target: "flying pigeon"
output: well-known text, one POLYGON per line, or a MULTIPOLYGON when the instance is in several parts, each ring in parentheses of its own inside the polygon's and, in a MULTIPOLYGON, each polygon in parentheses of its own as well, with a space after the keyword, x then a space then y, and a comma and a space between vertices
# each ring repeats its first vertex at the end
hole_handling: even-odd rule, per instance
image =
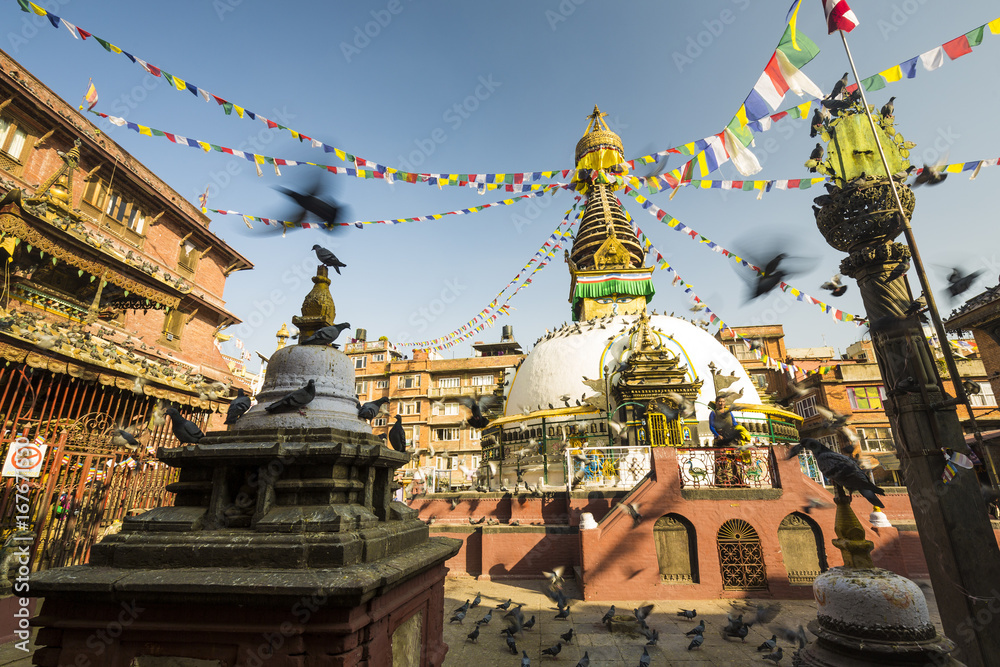
POLYGON ((318 329, 311 335, 299 341, 299 345, 322 345, 320 346, 331 345, 335 348, 340 348, 334 342, 344 330, 351 327, 350 323, 344 323, 336 324, 318 329))
POLYGON ((230 404, 228 408, 225 423, 230 425, 235 423, 240 417, 250 409, 251 405, 251 399, 246 396, 242 388, 237 389, 237 396, 230 404))
POLYGON ((140 443, 130 431, 123 429, 116 429, 112 436, 112 443, 117 447, 123 447, 132 450, 136 450, 140 447, 140 443))
POLYGON ((787 256, 785 253, 779 253, 768 262, 760 273, 751 296, 751 300, 768 293, 774 289, 788 274, 783 270, 778 268, 780 264, 787 256))
POLYGON ((336 255, 327 249, 317 244, 315 244, 312 248, 320 262, 327 266, 333 267, 338 275, 342 275, 340 271, 340 267, 346 267, 347 265, 341 262, 336 256, 336 255))
POLYGON ((268 413, 290 410, 297 410, 302 414, 302 409, 312 401, 315 397, 315 380, 310 379, 305 386, 290 393, 278 400, 266 406, 265 409, 268 413))
POLYGON ((962 270, 958 268, 954 268, 947 278, 949 284, 948 291, 951 296, 955 297, 968 290, 976 279, 982 272, 981 270, 975 271, 964 276, 962 270))
POLYGON ((400 452, 404 452, 406 448, 406 436, 402 424, 402 418, 400 415, 396 415, 396 420, 394 424, 390 429, 388 435, 388 440, 391 447, 395 450, 400 452))
POLYGON ((826 282, 821 285, 821 289, 831 290, 832 296, 837 297, 841 296, 847 291, 847 286, 842 283, 840 274, 835 274, 831 280, 826 282))
POLYGON ((939 166, 930 166, 925 163, 923 167, 917 175, 914 181, 914 186, 925 185, 933 186, 942 182, 947 178, 948 174, 943 172, 939 166))
POLYGON ((809 450, 815 458, 820 471, 826 479, 831 481, 849 491, 857 491, 869 502, 875 506, 882 506, 883 502, 876 495, 885 495, 885 491, 871 482, 867 474, 863 471, 855 460, 843 454, 835 452, 816 439, 806 438, 791 448, 789 458, 796 456, 804 449, 809 450))
POLYGON ((388 397, 383 397, 373 401, 364 403, 359 409, 358 416, 362 419, 369 422, 378 414, 382 406, 389 401, 388 397))
POLYGON ((205 435, 198 426, 193 422, 181 416, 178 410, 172 406, 164 410, 164 414, 170 416, 172 420, 172 430, 177 440, 184 444, 197 444, 205 435))
POLYGON ((490 420, 482 415, 483 412, 498 404, 500 399, 492 394, 487 394, 474 399, 472 397, 464 396, 459 398, 458 401, 471 410, 472 416, 467 420, 470 426, 477 429, 483 429, 488 425, 490 420))

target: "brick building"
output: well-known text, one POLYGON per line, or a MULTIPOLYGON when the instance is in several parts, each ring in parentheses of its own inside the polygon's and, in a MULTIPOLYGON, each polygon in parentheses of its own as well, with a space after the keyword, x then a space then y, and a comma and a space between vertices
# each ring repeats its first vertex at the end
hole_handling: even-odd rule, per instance
POLYGON ((405 483, 412 493, 429 487, 442 489, 471 487, 471 477, 462 470, 475 471, 479 465, 481 453, 481 432, 465 423, 471 412, 457 400, 462 397, 477 399, 483 395, 498 393, 508 372, 514 369, 524 357, 510 327, 504 327, 501 341, 496 343, 477 342, 472 345, 474 357, 447 359, 432 350, 414 350, 412 359, 406 358, 385 337, 368 342, 362 329, 344 349, 355 365, 357 397, 362 402, 390 398, 384 413, 373 420, 373 431, 378 435, 386 435, 397 414, 401 415, 407 440, 418 453, 403 471, 405 483))
MULTIPOLYGON (((176 444, 161 410, 173 404, 205 430, 222 424, 220 416, 241 381, 214 343, 217 333, 240 320, 226 308, 223 293, 227 277, 234 271, 253 268, 250 262, 209 230, 207 217, 6 54, 0 51, 0 258, 4 267, 0 311, 0 409, 5 421, 0 440, 4 445, 18 435, 44 440, 50 447, 32 497, 34 541, 33 568, 82 563, 96 535, 131 509, 161 505, 172 471, 157 465, 151 455, 156 446, 176 444), (139 438, 140 446, 128 446, 114 433, 127 427, 139 438), (73 509, 74 521, 50 521, 56 509, 59 517, 73 509)), ((0 494, 4 529, 10 527, 12 494, 0 494)))

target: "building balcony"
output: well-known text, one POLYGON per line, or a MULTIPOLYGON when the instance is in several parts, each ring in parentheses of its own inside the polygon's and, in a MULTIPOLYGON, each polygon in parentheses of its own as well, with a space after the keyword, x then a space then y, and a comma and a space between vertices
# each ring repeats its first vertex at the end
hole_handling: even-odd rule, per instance
POLYGON ((433 387, 428 389, 428 397, 433 398, 443 398, 465 396, 477 396, 485 394, 492 394, 498 385, 494 384, 453 387, 433 387))
POLYGON ((682 489, 699 488, 777 488, 775 471, 770 448, 752 448, 742 451, 732 448, 677 448, 678 471, 682 489))

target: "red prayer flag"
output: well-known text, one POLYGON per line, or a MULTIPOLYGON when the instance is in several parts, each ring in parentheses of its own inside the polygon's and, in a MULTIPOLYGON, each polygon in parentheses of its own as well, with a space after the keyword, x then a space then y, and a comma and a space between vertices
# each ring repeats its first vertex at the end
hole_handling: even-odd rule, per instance
POLYGON ((851 32, 859 23, 858 19, 845 0, 823 0, 823 3, 828 25, 828 33, 831 34, 835 31, 840 30, 844 32, 851 32))
POLYGON ((943 49, 949 58, 953 60, 972 52, 966 35, 962 35, 943 44, 943 49))

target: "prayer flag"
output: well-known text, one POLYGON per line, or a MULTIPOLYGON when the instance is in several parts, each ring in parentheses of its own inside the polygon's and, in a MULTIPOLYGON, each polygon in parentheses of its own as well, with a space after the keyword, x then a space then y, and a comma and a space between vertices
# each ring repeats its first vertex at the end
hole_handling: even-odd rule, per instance
POLYGON ((98 94, 94 85, 91 81, 87 90, 84 97, 85 101, 88 105, 87 109, 88 111, 92 110, 98 101, 98 94))
POLYGON ((848 32, 852 31, 859 23, 858 19, 849 6, 846 0, 823 0, 823 3, 828 25, 828 33, 831 34, 837 30, 848 32))

